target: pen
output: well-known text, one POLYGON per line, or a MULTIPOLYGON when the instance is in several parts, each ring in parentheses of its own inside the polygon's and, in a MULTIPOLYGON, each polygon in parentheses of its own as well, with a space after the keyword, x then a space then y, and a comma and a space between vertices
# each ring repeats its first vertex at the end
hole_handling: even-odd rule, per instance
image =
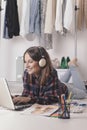
POLYGON ((87 106, 87 104, 83 103, 81 104, 78 105, 80 106, 87 106))
POLYGON ((67 100, 67 103, 70 103, 71 99, 72 92, 70 92, 67 100))

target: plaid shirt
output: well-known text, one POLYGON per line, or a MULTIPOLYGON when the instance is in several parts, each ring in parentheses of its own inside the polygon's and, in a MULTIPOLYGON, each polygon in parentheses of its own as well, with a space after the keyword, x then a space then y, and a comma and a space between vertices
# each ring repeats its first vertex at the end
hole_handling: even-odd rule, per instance
POLYGON ((58 95, 60 96, 62 94, 66 94, 67 97, 68 95, 68 90, 66 85, 60 82, 60 80, 58 78, 57 72, 54 68, 53 70, 47 79, 44 86, 40 86, 38 79, 33 75, 32 76, 32 83, 33 84, 29 83, 29 78, 28 80, 29 75, 27 71, 26 70, 24 71, 23 82, 24 89, 22 95, 25 96, 29 96, 31 98, 31 102, 43 104, 51 104, 57 102, 58 102, 58 95))

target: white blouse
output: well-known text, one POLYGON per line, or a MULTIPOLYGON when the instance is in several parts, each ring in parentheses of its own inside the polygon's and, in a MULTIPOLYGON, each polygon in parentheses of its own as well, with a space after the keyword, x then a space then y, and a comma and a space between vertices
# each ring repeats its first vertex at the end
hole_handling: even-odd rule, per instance
POLYGON ((29 20, 30 16, 29 18, 30 14, 30 0, 23 0, 22 9, 22 13, 21 17, 22 15, 20 26, 20 35, 23 36, 27 35, 29 32, 29 20))
POLYGON ((75 28, 75 0, 67 0, 66 3, 66 7, 64 15, 64 27, 71 32, 73 32, 75 28))
POLYGON ((56 13, 55 26, 55 30, 61 32, 63 32, 63 15, 62 17, 63 11, 62 9, 63 5, 63 1, 65 0, 57 0, 56 7, 56 13))

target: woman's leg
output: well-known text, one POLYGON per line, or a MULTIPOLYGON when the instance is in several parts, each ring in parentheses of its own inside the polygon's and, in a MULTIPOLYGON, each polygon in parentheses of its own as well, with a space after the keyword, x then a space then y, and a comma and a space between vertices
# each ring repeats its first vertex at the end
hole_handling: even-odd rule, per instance
POLYGON ((61 78, 60 80, 63 82, 67 83, 69 80, 72 75, 72 80, 74 87, 79 88, 77 89, 85 90, 85 86, 84 82, 83 82, 81 77, 76 66, 77 66, 77 59, 76 58, 74 59, 68 63, 69 67, 69 68, 66 72, 61 78))
POLYGON ((83 81, 82 80, 77 68, 75 65, 71 65, 70 67, 69 65, 70 72, 71 70, 72 79, 74 87, 79 88, 77 89, 85 90, 85 86, 83 81))
MULTIPOLYGON (((61 81, 65 83, 69 83, 67 82, 69 81, 72 74, 71 73, 71 69, 67 69, 66 73, 60 78, 61 81)), ((77 65, 77 58, 73 59, 72 61, 68 62, 68 65, 71 66, 72 64, 77 65)))
POLYGON ((69 83, 68 82, 70 79, 71 75, 71 71, 72 70, 68 69, 67 70, 64 74, 64 75, 60 77, 60 80, 65 83, 69 83))

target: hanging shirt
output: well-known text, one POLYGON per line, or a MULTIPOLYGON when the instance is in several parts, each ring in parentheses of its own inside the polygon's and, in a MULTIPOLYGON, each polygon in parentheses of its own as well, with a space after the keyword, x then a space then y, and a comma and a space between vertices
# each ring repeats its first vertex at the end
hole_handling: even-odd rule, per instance
POLYGON ((41 1, 39 0, 30 0, 30 13, 29 26, 29 32, 32 33, 36 33, 34 34, 40 35, 41 31, 41 9, 40 11, 41 7, 41 1))
POLYGON ((75 26, 75 9, 74 11, 75 7, 75 1, 73 0, 66 0, 66 6, 64 16, 64 29, 65 27, 68 31, 73 32, 74 32, 75 26))
POLYGON ((20 24, 20 35, 22 36, 26 36, 24 35, 29 34, 29 25, 30 11, 30 0, 23 0, 22 9, 22 13, 21 18, 22 16, 20 24))
POLYGON ((63 32, 63 0, 57 0, 56 9, 56 15, 55 26, 55 30, 61 32, 63 32))
POLYGON ((45 20, 45 24, 44 33, 52 34, 54 25, 55 25, 55 21, 56 11, 56 0, 47 0, 46 14, 45 20))

